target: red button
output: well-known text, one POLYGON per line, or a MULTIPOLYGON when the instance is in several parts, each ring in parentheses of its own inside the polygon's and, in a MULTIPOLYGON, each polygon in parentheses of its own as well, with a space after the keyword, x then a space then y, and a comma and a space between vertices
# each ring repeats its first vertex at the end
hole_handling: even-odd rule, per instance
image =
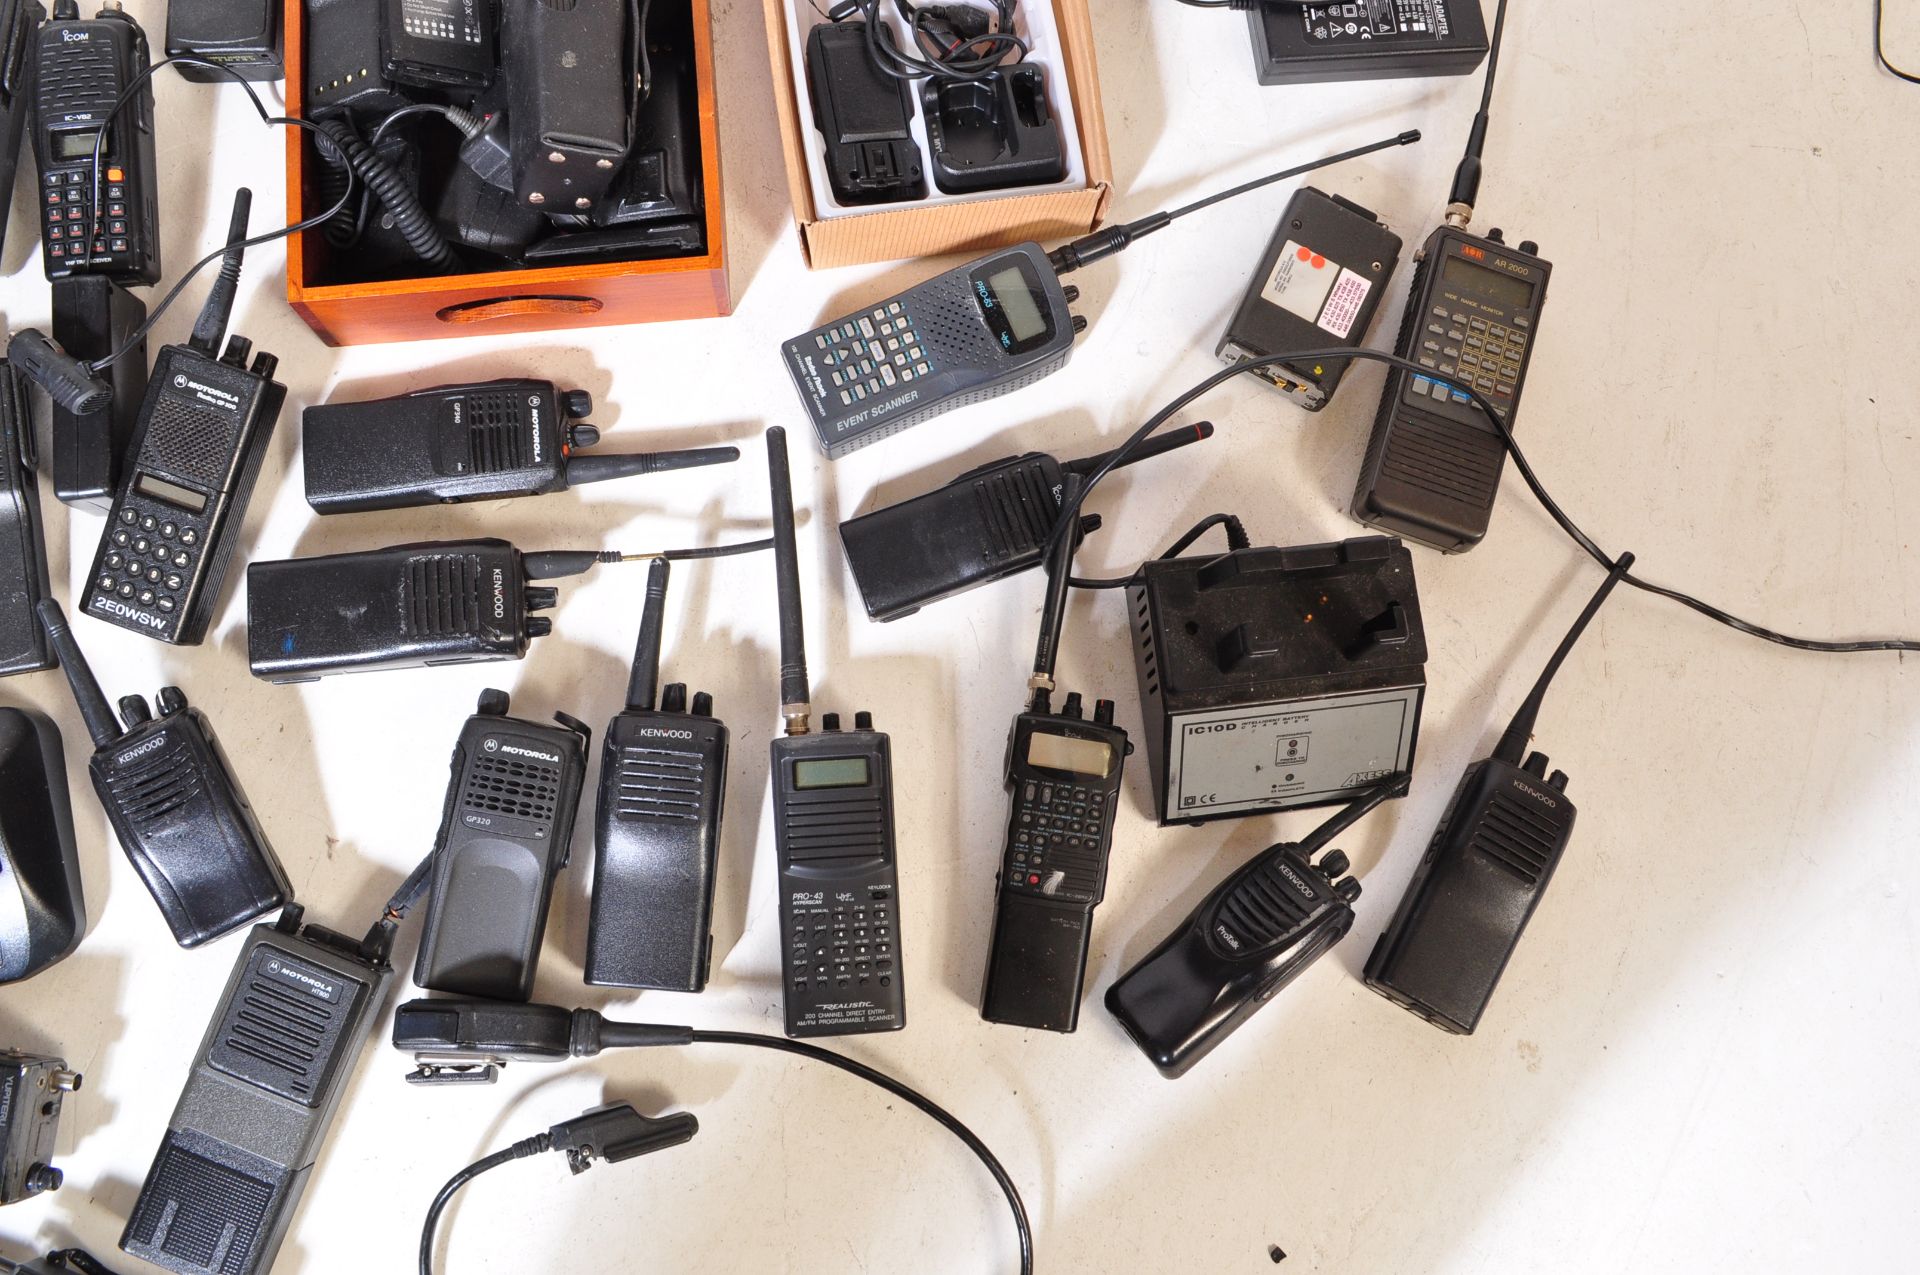
POLYGON ((1037 885, 1040 879, 1037 875, 1031 873, 1028 877, 1028 885, 1037 885))

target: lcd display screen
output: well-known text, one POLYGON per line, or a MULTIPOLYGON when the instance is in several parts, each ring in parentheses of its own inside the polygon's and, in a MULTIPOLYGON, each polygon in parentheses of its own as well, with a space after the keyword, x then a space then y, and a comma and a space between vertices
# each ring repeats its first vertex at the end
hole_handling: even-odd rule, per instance
POLYGON ((1022 271, 1016 266, 1002 270, 988 277, 987 282, 1005 317, 1013 340, 1017 343, 1026 341, 1044 332, 1047 326, 1045 316, 1022 271))
POLYGON ((794 768, 795 787, 802 790, 864 786, 869 782, 869 764, 865 757, 842 758, 796 761, 794 768))
POLYGON ((203 494, 145 473, 139 473, 135 479, 134 489, 140 493, 166 502, 194 513, 204 512, 208 500, 203 494))
POLYGON ((53 138, 53 147, 56 158, 63 160, 84 159, 92 157, 99 132, 91 130, 55 131, 53 138))
POLYGON ((1035 766, 1103 778, 1108 774, 1113 751, 1106 743, 1051 734, 1035 733, 1029 739, 1028 762, 1035 766))
POLYGON ((1442 281, 1464 292, 1476 292, 1489 297, 1511 312, 1525 310, 1531 305, 1534 287, 1527 281, 1457 256, 1447 256, 1442 267, 1442 281))

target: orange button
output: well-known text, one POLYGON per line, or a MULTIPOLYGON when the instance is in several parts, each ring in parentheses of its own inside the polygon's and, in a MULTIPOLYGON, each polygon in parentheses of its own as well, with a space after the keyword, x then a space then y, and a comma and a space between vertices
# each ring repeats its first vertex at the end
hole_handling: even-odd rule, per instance
POLYGON ((106 176, 108 181, 114 183, 119 183, 124 181, 124 174, 123 170, 117 167, 110 167, 107 171, 106 176))

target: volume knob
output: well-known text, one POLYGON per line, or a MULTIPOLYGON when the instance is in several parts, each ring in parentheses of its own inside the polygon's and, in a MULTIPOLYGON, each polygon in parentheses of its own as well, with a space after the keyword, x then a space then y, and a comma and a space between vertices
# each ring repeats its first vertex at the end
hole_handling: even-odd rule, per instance
POLYGON ((589 392, 577 389, 563 392, 560 397, 561 412, 569 419, 580 420, 591 414, 593 410, 593 399, 589 392))

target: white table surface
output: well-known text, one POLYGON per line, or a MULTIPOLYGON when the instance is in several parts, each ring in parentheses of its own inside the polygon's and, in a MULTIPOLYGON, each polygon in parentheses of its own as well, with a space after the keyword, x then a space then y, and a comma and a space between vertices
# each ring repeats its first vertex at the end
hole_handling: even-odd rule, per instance
MULTIPOLYGON (((1915 1097, 1916 683, 1900 657, 1797 654, 1740 636, 1648 595, 1619 593, 1559 678, 1538 732, 1583 813, 1569 853, 1477 1035, 1448 1037, 1364 989, 1357 975, 1464 765, 1484 753, 1598 577, 1509 476, 1487 543, 1464 557, 1417 551, 1432 682, 1414 791, 1343 840, 1366 884, 1354 934, 1182 1082, 1161 1080, 1096 999, 1234 864, 1319 820, 1313 813, 1158 831, 1142 756, 1131 766, 1077 1034, 987 1027, 975 1012, 1005 803, 997 768, 1027 667, 1041 579, 1034 574, 878 627, 860 612, 830 529, 836 521, 1012 451, 1092 452, 1217 365, 1210 352, 1287 195, 1275 189, 1178 225, 1078 279, 1090 326, 1065 372, 829 465, 794 435, 807 618, 820 707, 869 708, 894 738, 908 1029, 842 1047, 920 1086, 979 1130, 1026 1192, 1043 1271, 1209 1271, 1322 1271, 1911 1270, 1920 1109, 1915 1097)), ((1608 548, 1636 550, 1645 573, 1776 627, 1812 635, 1920 634, 1913 280, 1920 275, 1912 137, 1920 96, 1871 65, 1867 3, 1542 4, 1515 5, 1477 226, 1537 240, 1556 268, 1520 431, 1551 490, 1608 548)), ((760 6, 724 0, 715 9, 734 317, 536 337, 326 350, 283 304, 278 248, 252 252, 235 328, 278 356, 291 394, 245 530, 254 559, 484 533, 531 547, 659 547, 758 534, 766 517, 761 428, 805 428, 774 352, 779 338, 926 275, 924 262, 809 274, 798 254, 777 147, 760 6), (298 409, 316 402, 506 373, 549 376, 594 392, 609 448, 739 442, 739 466, 504 504, 314 520, 300 497, 298 409)), ((422 1211, 439 1182, 472 1159, 611 1097, 698 1113, 702 1132, 687 1147, 571 1180, 556 1155, 489 1174, 454 1212, 445 1271, 1006 1272, 1011 1231, 998 1194, 957 1142, 898 1103, 824 1068, 716 1046, 509 1070, 497 1088, 421 1092, 381 1030, 361 1064, 277 1272, 409 1271, 422 1211)), ((206 645, 174 650, 88 620, 77 627, 110 696, 178 683, 212 716, 312 919, 357 931, 434 838, 452 740, 481 687, 504 686, 527 716, 564 709, 600 727, 619 706, 644 573, 610 566, 563 586, 556 630, 523 663, 266 685, 247 675, 238 570, 206 645)), ((92 928, 76 956, 0 996, 0 1042, 59 1051, 88 1077, 62 1125, 63 1190, 0 1214, 7 1250, 78 1241, 126 1271, 146 1269, 113 1249, 240 940, 181 952, 109 835, 85 782, 83 733, 58 673, 0 683, 0 700, 49 709, 65 728, 92 928)), ((1155 0, 1094 3, 1122 218, 1413 125, 1429 140, 1317 176, 1415 241, 1436 221, 1478 92, 1477 78, 1259 89, 1241 19, 1155 0)), ((667 672, 713 694, 735 735, 710 987, 703 995, 608 996, 581 986, 590 818, 561 883, 536 994, 648 1019, 780 1031, 765 745, 776 718, 770 563, 751 558, 675 571, 667 672)), ((1358 534, 1345 512, 1382 374, 1360 367, 1329 410, 1310 417, 1253 382, 1226 386, 1203 404, 1217 438, 1107 484, 1083 570, 1124 570, 1210 510, 1238 511, 1258 543, 1302 544, 1358 534)), ((280 206, 282 140, 256 123, 238 89, 159 82, 166 257, 176 270, 217 241, 234 184, 252 181, 262 222, 280 206)), ((1074 600, 1063 677, 1139 713, 1119 606, 1109 595, 1074 600)), ((0 303, 14 327, 47 321, 27 180, 17 192, 0 303)), ((46 500, 58 593, 71 598, 101 523, 46 500)), ((1920 14, 1894 14, 1890 33, 1920 62, 1920 14)), ((202 290, 196 284, 158 336, 182 340, 202 290)), ((129 0, 157 41, 162 6, 129 0)))

